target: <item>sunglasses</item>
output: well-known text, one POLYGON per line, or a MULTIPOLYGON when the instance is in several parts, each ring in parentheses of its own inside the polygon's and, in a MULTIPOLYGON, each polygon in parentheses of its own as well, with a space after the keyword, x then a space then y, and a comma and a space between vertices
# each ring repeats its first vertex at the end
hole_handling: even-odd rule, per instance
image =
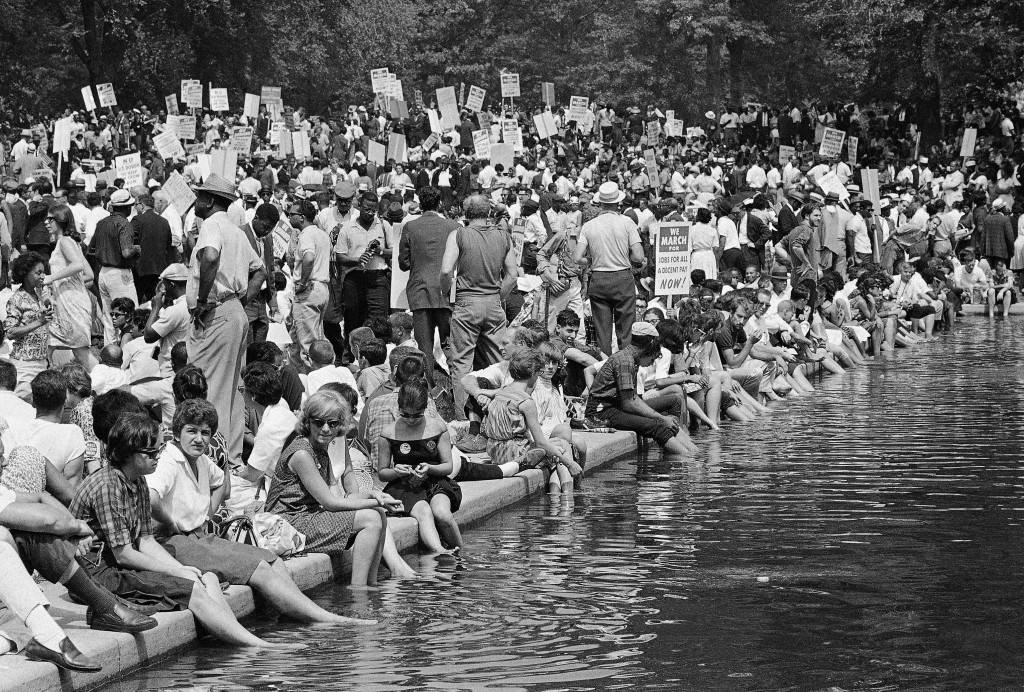
POLYGON ((340 427, 345 423, 341 420, 331 420, 320 418, 311 418, 310 422, 313 427, 319 429, 326 426, 332 429, 336 429, 340 427))
POLYGON ((159 454, 160 448, 156 447, 147 448, 139 449, 135 450, 135 453, 143 455, 151 459, 155 459, 159 454))
POLYGON ((402 419, 409 420, 417 420, 423 417, 424 415, 423 413, 411 414, 403 413, 398 414, 402 419))

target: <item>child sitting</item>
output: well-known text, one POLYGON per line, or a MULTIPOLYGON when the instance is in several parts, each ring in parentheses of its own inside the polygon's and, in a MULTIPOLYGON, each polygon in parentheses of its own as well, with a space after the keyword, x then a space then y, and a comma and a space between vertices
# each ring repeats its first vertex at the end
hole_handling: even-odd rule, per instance
POLYGON ((361 345, 355 355, 358 360, 360 370, 356 380, 358 392, 365 402, 390 376, 390 370, 386 361, 388 353, 384 342, 375 338, 370 341, 361 345))

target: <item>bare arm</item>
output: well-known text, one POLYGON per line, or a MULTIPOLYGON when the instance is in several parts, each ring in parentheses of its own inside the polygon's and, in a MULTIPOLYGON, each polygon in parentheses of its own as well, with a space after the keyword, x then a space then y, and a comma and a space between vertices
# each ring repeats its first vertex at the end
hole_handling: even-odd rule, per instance
POLYGON ((290 470, 297 474, 304 488, 328 511, 349 511, 374 508, 380 506, 376 500, 360 498, 344 498, 338 497, 320 475, 311 456, 306 451, 298 451, 290 459, 288 463, 290 470))
POLYGON ((446 244, 444 255, 442 259, 440 283, 442 294, 446 296, 450 294, 451 283, 459 260, 459 250, 457 240, 457 232, 452 232, 448 237, 446 244))
POLYGON ((505 257, 502 281, 500 292, 500 296, 502 301, 506 300, 516 286, 518 275, 518 264, 516 260, 514 248, 510 248, 505 257))
POLYGON ((200 271, 197 299, 199 303, 204 303, 209 300, 209 296, 213 288, 217 274, 219 270, 220 257, 220 253, 217 249, 210 247, 205 247, 198 254, 200 271))

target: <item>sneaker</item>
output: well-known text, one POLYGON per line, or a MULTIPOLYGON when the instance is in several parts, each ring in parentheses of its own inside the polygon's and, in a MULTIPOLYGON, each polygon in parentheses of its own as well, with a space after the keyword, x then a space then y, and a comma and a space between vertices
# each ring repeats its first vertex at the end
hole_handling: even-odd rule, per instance
POLYGON ((468 435, 456 442, 456 446, 464 453, 469 454, 480 453, 486 451, 487 445, 487 438, 482 435, 468 435))
POLYGON ((546 452, 541 449, 532 449, 527 451, 523 457, 519 462, 520 470, 525 470, 529 469, 542 468, 546 467, 545 462, 547 458, 546 452))

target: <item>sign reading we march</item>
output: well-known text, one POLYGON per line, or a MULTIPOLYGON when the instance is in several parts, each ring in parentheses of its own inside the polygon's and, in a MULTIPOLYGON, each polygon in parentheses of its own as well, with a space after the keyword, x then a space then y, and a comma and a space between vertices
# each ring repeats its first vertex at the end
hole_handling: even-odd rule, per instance
POLYGON ((659 223, 657 229, 655 271, 655 295, 660 296, 670 296, 683 294, 684 286, 690 272, 690 258, 689 223, 659 223))

